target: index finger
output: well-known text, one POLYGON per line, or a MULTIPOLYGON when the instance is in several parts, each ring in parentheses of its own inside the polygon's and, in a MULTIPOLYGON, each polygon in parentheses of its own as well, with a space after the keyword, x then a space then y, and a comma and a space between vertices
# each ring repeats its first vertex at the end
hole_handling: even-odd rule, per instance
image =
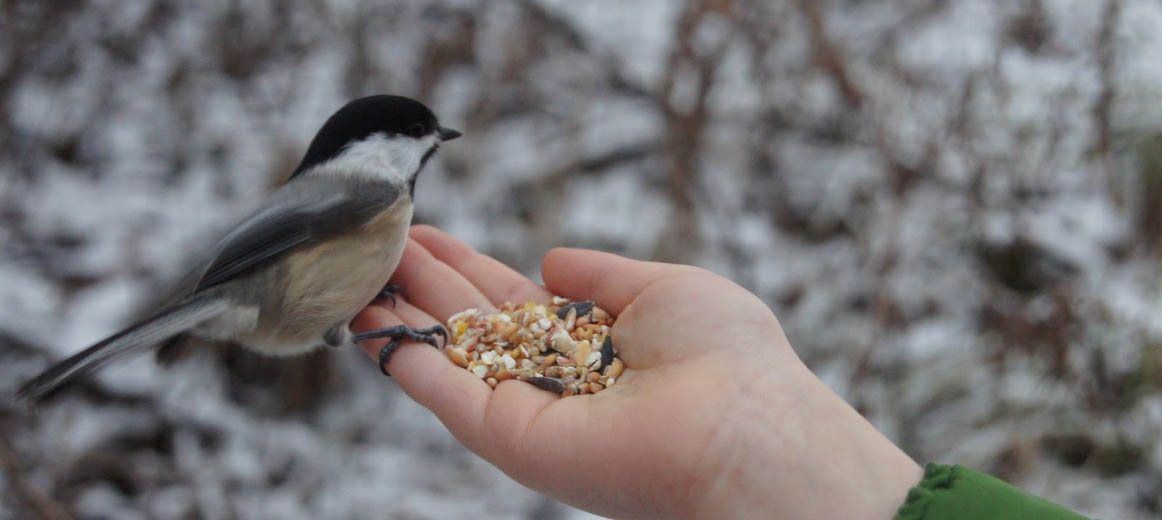
POLYGON ((466 244, 447 233, 432 226, 418 225, 411 229, 411 238, 421 244, 436 258, 456 270, 468 280, 495 305, 499 306, 507 302, 521 304, 531 301, 547 303, 552 295, 549 291, 511 268, 491 257, 476 251, 466 244))
POLYGON ((409 239, 400 262, 392 276, 393 281, 404 287, 406 300, 434 317, 442 323, 454 314, 469 308, 477 308, 485 312, 495 311, 495 307, 471 282, 453 268, 436 258, 421 244, 413 239, 409 239))
MULTIPOLYGON (((413 399, 436 414, 457 439, 471 449, 481 449, 481 426, 492 390, 483 381, 450 362, 442 351, 413 341, 404 341, 402 346, 392 355, 389 370, 401 388, 413 399)), ((369 306, 352 321, 352 331, 365 331, 400 325, 416 328, 426 327, 436 323, 436 319, 406 302, 400 302, 395 309, 375 305, 369 306)), ((390 340, 384 339, 363 341, 359 346, 372 360, 379 360, 378 351, 390 340)))

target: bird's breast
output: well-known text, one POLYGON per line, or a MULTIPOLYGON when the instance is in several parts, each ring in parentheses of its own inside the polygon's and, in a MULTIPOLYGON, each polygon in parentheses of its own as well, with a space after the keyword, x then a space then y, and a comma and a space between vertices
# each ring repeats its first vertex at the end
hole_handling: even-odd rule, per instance
POLYGON ((292 253, 285 262, 285 286, 280 296, 264 305, 257 332, 276 342, 296 343, 315 341, 323 332, 337 324, 349 321, 372 300, 388 281, 401 259, 412 215, 412 201, 402 198, 367 221, 360 227, 314 246, 292 253))

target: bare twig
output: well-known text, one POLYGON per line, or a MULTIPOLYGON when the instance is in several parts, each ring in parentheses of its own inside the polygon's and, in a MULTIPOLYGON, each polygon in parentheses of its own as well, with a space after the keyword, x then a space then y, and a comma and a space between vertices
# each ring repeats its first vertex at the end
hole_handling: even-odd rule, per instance
POLYGON ((708 98, 713 86, 715 73, 730 40, 725 37, 711 48, 701 52, 695 47, 696 32, 705 19, 712 13, 730 16, 732 5, 728 2, 692 1, 677 21, 674 44, 667 58, 664 78, 656 99, 657 104, 666 122, 667 131, 663 143, 663 151, 669 173, 669 190, 675 213, 661 239, 654 257, 667 261, 687 261, 685 252, 697 248, 701 240, 698 230, 694 194, 700 150, 704 134, 710 118, 708 98), (675 95, 679 82, 692 73, 695 85, 692 102, 687 104, 685 99, 678 101, 675 95))
POLYGON ((800 0, 798 5, 808 23, 814 61, 832 77, 843 94, 845 101, 852 107, 857 108, 862 105, 864 96, 850 78, 845 61, 836 46, 827 35, 824 20, 819 8, 820 3, 815 0, 800 0))
POLYGON ((1118 0, 1108 0, 1103 13, 1097 41, 1097 56, 1101 89, 1093 111, 1098 126, 1098 140, 1096 144, 1096 151, 1103 158, 1109 155, 1111 136, 1111 114, 1112 104, 1116 94, 1116 90, 1113 72, 1116 56, 1113 38, 1120 16, 1122 1, 1118 0))
POLYGON ((26 505, 31 512, 38 518, 48 520, 65 520, 73 518, 65 506, 57 502, 50 497, 39 493, 25 482, 25 469, 17 454, 13 451, 5 438, 0 435, 0 465, 8 475, 10 482, 15 493, 26 505))

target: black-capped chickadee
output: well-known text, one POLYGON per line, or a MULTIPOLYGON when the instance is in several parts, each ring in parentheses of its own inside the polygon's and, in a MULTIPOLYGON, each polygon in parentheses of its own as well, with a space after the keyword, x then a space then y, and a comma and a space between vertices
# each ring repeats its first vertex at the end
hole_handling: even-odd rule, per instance
POLYGON ((437 344, 435 335, 447 336, 442 326, 419 330, 401 326, 355 334, 348 328, 353 317, 378 296, 393 298, 389 279, 400 260, 408 237, 417 175, 443 142, 460 137, 460 132, 442 126, 423 103, 400 96, 378 95, 353 100, 330 117, 316 135, 290 179, 269 197, 263 206, 219 240, 207 257, 159 312, 54 365, 21 387, 17 395, 36 401, 68 382, 124 354, 143 351, 184 333, 213 341, 232 341, 263 354, 280 356, 306 352, 322 345, 343 346, 367 339, 387 337, 393 339, 380 353, 381 370, 402 338, 437 344))

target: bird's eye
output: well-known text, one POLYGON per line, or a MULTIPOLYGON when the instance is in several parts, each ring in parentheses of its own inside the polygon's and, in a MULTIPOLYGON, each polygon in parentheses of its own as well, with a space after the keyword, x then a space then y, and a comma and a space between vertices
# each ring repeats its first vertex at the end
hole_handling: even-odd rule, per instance
POLYGON ((426 134, 426 126, 422 123, 414 123, 409 129, 409 133, 413 136, 420 137, 426 134))

